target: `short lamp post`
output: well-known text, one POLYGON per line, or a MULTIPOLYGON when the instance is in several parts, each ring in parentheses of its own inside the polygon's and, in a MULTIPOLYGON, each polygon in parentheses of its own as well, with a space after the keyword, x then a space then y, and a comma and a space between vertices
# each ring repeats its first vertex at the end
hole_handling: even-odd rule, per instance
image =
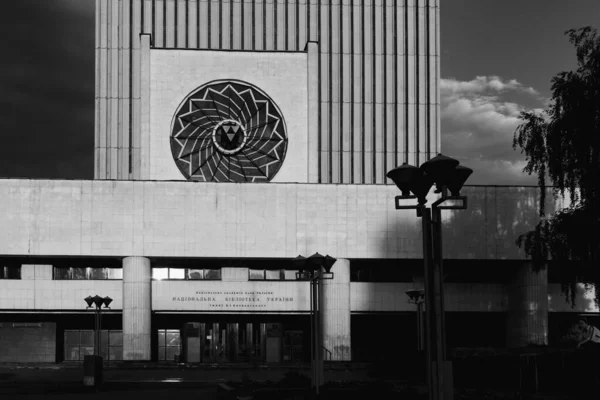
POLYGON ((92 308, 95 312, 94 346, 94 356, 85 355, 84 360, 84 385, 97 387, 101 385, 102 381, 102 357, 100 356, 101 338, 101 319, 102 305, 107 309, 113 300, 107 296, 103 298, 97 295, 93 297, 89 296, 84 299, 87 304, 86 309, 92 308))
POLYGON ((445 337, 444 298, 441 223, 441 209, 467 209, 467 197, 460 195, 460 190, 473 171, 469 168, 460 165, 458 160, 438 154, 437 156, 424 163, 419 167, 411 166, 406 163, 388 172, 387 177, 392 180, 401 191, 401 195, 395 197, 395 209, 416 209, 417 216, 422 218, 423 250, 425 287, 426 331, 427 379, 430 400, 453 400, 453 388, 452 365, 447 359, 445 337), (430 209, 426 207, 428 193, 434 184, 436 185, 435 193, 440 194, 439 198, 432 204, 430 209))
POLYGON ((324 256, 318 253, 316 253, 307 258, 300 255, 292 260, 294 265, 299 270, 296 274, 296 280, 310 281, 310 305, 311 357, 311 386, 315 392, 315 396, 318 398, 320 394, 320 388, 323 384, 324 379, 323 370, 323 340, 322 287, 320 280, 333 279, 334 275, 331 271, 332 267, 337 260, 329 255, 324 256))
POLYGON ((409 302, 417 305, 417 349, 420 353, 425 349, 424 344, 424 332, 423 315, 424 295, 425 291, 422 289, 415 289, 406 291, 406 293, 409 298, 409 302))

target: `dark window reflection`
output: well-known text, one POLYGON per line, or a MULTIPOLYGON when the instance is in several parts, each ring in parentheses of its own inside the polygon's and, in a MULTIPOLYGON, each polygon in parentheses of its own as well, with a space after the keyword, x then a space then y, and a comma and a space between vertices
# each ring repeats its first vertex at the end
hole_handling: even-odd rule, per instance
MULTIPOLYGON (((83 361, 85 355, 94 355, 94 330, 65 330, 65 340, 64 357, 65 361, 83 361)), ((122 348, 123 338, 122 331, 114 330, 101 330, 101 342, 99 352, 102 357, 107 361, 122 360, 122 348)))
POLYGON ((6 266, 0 266, 0 279, 21 279, 21 266, 11 265, 12 266, 8 266, 4 265, 6 266))
POLYGON ((85 267, 53 267, 53 274, 54 280, 103 280, 122 279, 122 268, 85 267))

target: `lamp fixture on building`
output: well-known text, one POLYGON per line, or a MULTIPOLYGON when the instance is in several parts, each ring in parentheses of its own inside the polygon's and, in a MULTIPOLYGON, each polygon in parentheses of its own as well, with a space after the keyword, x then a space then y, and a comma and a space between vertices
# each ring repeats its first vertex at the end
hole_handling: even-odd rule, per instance
POLYGON ((417 167, 405 163, 387 173, 387 177, 392 180, 401 191, 401 195, 395 197, 395 209, 416 209, 418 218, 422 216, 423 249, 425 286, 426 328, 427 379, 429 390, 429 398, 433 400, 451 400, 453 396, 452 364, 446 359, 444 308, 444 293, 442 256, 441 209, 467 209, 467 197, 460 195, 460 190, 473 171, 469 168, 460 165, 458 160, 438 154, 437 156, 417 167), (434 193, 441 195, 429 208, 425 206, 429 192, 435 183, 436 188, 434 193))
POLYGON ((293 264, 299 270, 296 274, 296 280, 310 281, 310 287, 311 345, 311 385, 315 391, 315 395, 318 397, 324 380, 323 375, 323 326, 321 305, 322 301, 322 288, 320 281, 334 278, 334 274, 330 271, 337 260, 329 255, 323 256, 317 252, 307 258, 300 255, 292 260, 293 264))

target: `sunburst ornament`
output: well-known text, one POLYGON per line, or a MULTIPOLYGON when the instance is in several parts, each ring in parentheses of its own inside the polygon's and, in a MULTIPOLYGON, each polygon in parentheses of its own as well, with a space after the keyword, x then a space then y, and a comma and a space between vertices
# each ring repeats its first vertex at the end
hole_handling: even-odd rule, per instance
POLYGON ((202 86, 190 94, 182 103, 176 112, 173 120, 171 132, 171 148, 173 157, 178 168, 188 180, 199 181, 236 182, 269 182, 279 170, 285 158, 288 142, 285 122, 281 112, 273 100, 257 87, 244 82, 227 80, 211 82, 202 86))

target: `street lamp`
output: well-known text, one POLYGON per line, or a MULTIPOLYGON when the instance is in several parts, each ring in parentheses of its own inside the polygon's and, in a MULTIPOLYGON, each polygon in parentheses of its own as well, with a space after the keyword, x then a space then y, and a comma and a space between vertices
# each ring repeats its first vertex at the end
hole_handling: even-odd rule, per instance
POLYGON ((101 316, 102 306, 109 309, 109 306, 113 300, 107 296, 103 298, 97 295, 93 297, 89 296, 84 299, 88 306, 85 309, 93 308, 95 312, 94 352, 93 356, 86 355, 84 358, 84 384, 88 386, 94 386, 98 387, 102 381, 102 357, 100 356, 101 336, 101 316))
POLYGON ((467 209, 467 197, 460 195, 460 190, 473 171, 469 168, 460 165, 458 160, 438 154, 437 156, 417 167, 405 163, 387 173, 387 177, 392 180, 401 191, 401 195, 395 198, 395 209, 416 209, 418 217, 422 218, 423 249, 425 288, 426 324, 427 376, 429 391, 429 398, 433 400, 449 400, 453 399, 452 364, 446 358, 443 273, 442 256, 441 209, 467 209), (434 184, 436 185, 435 193, 440 194, 440 198, 433 203, 430 209, 426 207, 428 193, 434 184))
POLYGON ((417 305, 417 348, 419 352, 424 351, 424 344, 423 313, 424 295, 425 291, 422 289, 414 289, 406 291, 406 293, 409 298, 409 302, 417 305))
POLYGON ((322 299, 322 285, 319 284, 321 280, 333 279, 334 275, 330 270, 337 260, 329 255, 323 256, 318 252, 307 258, 300 255, 292 260, 293 264, 299 270, 296 274, 296 280, 310 281, 310 314, 311 318, 310 322, 311 340, 311 386, 314 387, 316 398, 320 393, 320 386, 322 386, 324 380, 323 373, 323 326, 321 305, 322 299))

